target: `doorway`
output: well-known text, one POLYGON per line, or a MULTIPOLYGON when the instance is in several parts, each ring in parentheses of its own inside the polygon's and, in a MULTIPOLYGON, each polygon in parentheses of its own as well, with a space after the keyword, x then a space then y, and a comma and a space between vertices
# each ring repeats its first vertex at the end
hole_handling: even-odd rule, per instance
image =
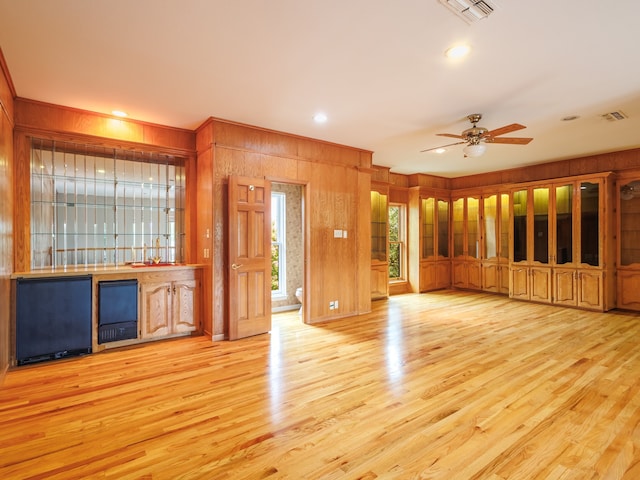
POLYGON ((304 185, 287 183, 271 182, 271 206, 272 272, 271 284, 272 298, 272 314, 297 312, 301 321, 304 321, 304 309, 301 302, 305 296, 304 292, 305 262, 304 185))

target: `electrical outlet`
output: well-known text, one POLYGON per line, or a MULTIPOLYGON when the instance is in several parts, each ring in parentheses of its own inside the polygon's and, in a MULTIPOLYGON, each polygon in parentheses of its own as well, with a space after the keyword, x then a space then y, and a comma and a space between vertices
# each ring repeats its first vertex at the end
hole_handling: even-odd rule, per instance
POLYGON ((329 301, 329 310, 334 310, 335 308, 335 302, 331 301, 330 303, 329 301))
POLYGON ((339 301, 337 300, 335 301, 334 302, 334 309, 338 309, 339 307, 339 301))

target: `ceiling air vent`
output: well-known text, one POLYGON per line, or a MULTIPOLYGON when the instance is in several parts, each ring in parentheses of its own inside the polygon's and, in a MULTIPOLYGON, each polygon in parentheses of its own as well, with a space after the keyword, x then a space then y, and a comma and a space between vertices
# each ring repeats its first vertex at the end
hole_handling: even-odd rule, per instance
POLYGON ((619 121, 628 118, 628 116, 623 112, 619 110, 607 113, 601 115, 601 117, 609 121, 619 121))
POLYGON ((438 0, 439 2, 465 21, 470 24, 487 17, 496 9, 496 5, 495 1, 477 0, 438 0))

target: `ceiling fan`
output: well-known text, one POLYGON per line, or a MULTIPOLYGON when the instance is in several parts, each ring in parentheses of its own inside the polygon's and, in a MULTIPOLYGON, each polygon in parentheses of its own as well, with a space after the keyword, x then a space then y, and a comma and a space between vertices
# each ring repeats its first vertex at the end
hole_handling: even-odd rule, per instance
POLYGON ((485 128, 477 127, 477 123, 481 120, 483 114, 471 114, 466 117, 472 123, 472 127, 465 130, 459 135, 454 134, 442 133, 436 135, 441 136, 462 139, 463 141, 424 150, 420 152, 426 152, 461 144, 467 144, 463 150, 466 157, 477 157, 482 155, 486 149, 485 143, 495 143, 525 145, 534 139, 533 138, 519 137, 499 137, 502 135, 526 128, 525 126, 515 123, 492 130, 488 130, 485 128))

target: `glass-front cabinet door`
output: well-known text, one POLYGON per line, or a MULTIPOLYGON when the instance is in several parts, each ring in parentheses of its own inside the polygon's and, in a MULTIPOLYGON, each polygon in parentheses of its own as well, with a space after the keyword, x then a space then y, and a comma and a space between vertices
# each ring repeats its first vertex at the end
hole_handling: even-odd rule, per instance
POLYGON ((512 261, 516 263, 521 262, 526 262, 528 257, 527 251, 528 251, 528 190, 524 189, 513 192, 513 256, 512 261))
POLYGON ((465 199, 460 197, 452 202, 452 230, 453 252, 453 257, 457 258, 465 256, 465 247, 464 243, 465 229, 464 231, 465 223, 464 211, 465 199))
POLYGON ((620 179, 616 188, 618 211, 618 262, 616 274, 617 278, 617 292, 616 301, 618 308, 640 311, 640 171, 634 176, 620 179))
POLYGON ((449 254, 450 244, 449 236, 450 228, 450 200, 439 191, 420 187, 412 187, 409 191, 409 258, 408 275, 410 287, 414 292, 423 292, 450 287, 451 270, 449 254))
POLYGON ((478 198, 471 197, 467 198, 466 232, 467 256, 472 258, 479 259, 480 257, 480 216, 479 205, 480 203, 478 198))
POLYGON ((549 264, 549 188, 546 187, 542 188, 533 188, 533 261, 544 265, 549 264))
POLYGON ((435 257, 435 251, 436 239, 435 234, 436 230, 435 213, 435 198, 421 198, 421 215, 422 223, 421 227, 422 235, 422 251, 421 258, 426 260, 435 257))
POLYGON ((389 208, 388 195, 383 191, 378 191, 374 190, 370 192, 371 198, 371 299, 387 298, 388 294, 388 255, 387 251, 388 245, 388 206, 389 208))
POLYGON ((579 183, 580 193, 580 263, 584 265, 595 266, 601 266, 601 257, 600 252, 601 244, 599 232, 600 231, 601 191, 601 182, 593 181, 585 181, 579 183))
POLYGON ((482 289, 489 292, 509 294, 509 277, 508 273, 509 249, 509 193, 496 193, 484 195, 482 199, 482 213, 481 217, 482 227, 481 255, 482 259, 482 289))
POLYGON ((441 199, 437 199, 437 252, 438 257, 445 259, 449 259, 449 201, 441 199))
MULTIPOLYGON (((597 310, 606 310, 612 307, 615 290, 612 283, 614 279, 613 262, 615 255, 612 229, 615 216, 604 214, 607 210, 613 212, 612 194, 613 178, 609 173, 598 175, 560 179, 543 185, 530 185, 514 191, 512 208, 513 254, 510 270, 510 294, 517 297, 519 288, 523 298, 569 306, 575 306, 597 310), (610 260, 609 266, 605 266, 602 259, 606 255, 610 260), (602 191, 609 192, 607 201, 602 191)), ((625 208, 620 204, 621 219, 625 208)))

